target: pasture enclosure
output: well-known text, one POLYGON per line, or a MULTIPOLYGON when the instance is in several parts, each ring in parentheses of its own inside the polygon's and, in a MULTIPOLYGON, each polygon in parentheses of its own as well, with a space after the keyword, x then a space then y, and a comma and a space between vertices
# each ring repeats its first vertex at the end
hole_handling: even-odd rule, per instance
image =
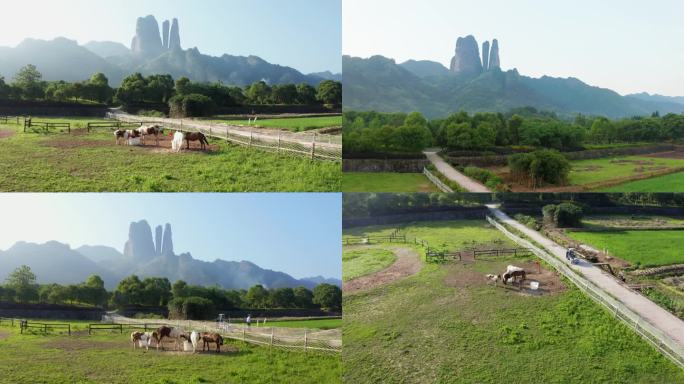
POLYGON ((29 130, 33 130, 35 132, 39 132, 48 133, 52 129, 66 129, 67 133, 71 133, 71 124, 67 122, 67 123, 58 122, 42 121, 33 121, 32 119, 28 119, 24 118, 23 129, 25 133, 29 130))
POLYGON ((42 333, 46 334, 50 332, 56 332, 65 331, 71 336, 71 324, 67 323, 37 322, 25 320, 18 320, 14 319, 19 325, 21 334, 35 330, 42 333))
MULTIPOLYGON (((684 379, 684 372, 665 358, 604 309, 585 297, 578 289, 567 283, 544 264, 542 276, 536 273, 537 267, 529 256, 487 257, 466 263, 425 263, 417 274, 357 293, 343 295, 345 315, 342 358, 344 382, 373 383, 487 383, 507 380, 518 383, 557 382, 592 382, 613 383, 636 382, 678 382, 684 379), (549 294, 526 294, 510 287, 493 286, 484 275, 503 270, 510 263, 525 266, 536 281, 547 282, 542 277, 551 278, 556 285, 547 283, 549 294)), ((481 244, 499 244, 500 238, 510 248, 516 244, 486 221, 473 219, 448 222, 407 222, 399 227, 407 237, 417 236, 433 245, 447 243, 447 249, 457 250, 471 245, 473 240, 481 244)), ((360 227, 345 231, 345 236, 385 236, 396 229, 396 225, 360 227)), ((390 249, 397 247, 388 242, 373 248, 390 249)))
POLYGON ((312 133, 295 133, 248 127, 218 123, 213 123, 200 120, 191 120, 164 118, 148 118, 140 116, 134 116, 119 112, 109 112, 106 117, 124 122, 153 122, 162 124, 165 128, 182 131, 201 132, 207 136, 223 139, 241 145, 276 152, 291 153, 308 157, 312 159, 341 161, 342 155, 342 141, 340 136, 312 133))
POLYGON ((528 248, 536 255, 549 264, 571 281, 588 296, 603 306, 617 318, 635 331, 639 335, 681 368, 684 369, 684 347, 654 326, 647 320, 623 304, 579 274, 555 257, 530 242, 513 233, 492 217, 488 216, 487 220, 514 242, 528 248))
POLYGON ((337 329, 323 330, 311 330, 304 328, 266 327, 250 327, 243 324, 233 324, 227 323, 217 324, 217 322, 186 320, 156 320, 134 319, 116 315, 106 315, 102 320, 108 323, 142 327, 149 330, 149 324, 166 325, 182 329, 187 332, 194 330, 209 332, 219 332, 223 337, 254 344, 287 350, 295 351, 329 353, 339 353, 342 349, 341 330, 337 329))
POLYGON ((440 190, 425 173, 402 173, 380 172, 343 172, 342 179, 342 192, 387 192, 400 193, 404 192, 408 193, 417 192, 439 192, 440 190))
POLYGON ((91 383, 136 384, 161 383, 171 384, 226 383, 253 383, 257 384, 284 383, 339 383, 341 366, 339 354, 303 353, 293 353, 277 348, 271 349, 235 340, 226 340, 219 354, 212 351, 196 353, 169 350, 157 352, 153 346, 150 350, 132 348, 129 332, 101 331, 88 334, 86 322, 71 321, 72 334, 34 332, 21 334, 18 326, 11 327, 5 322, 0 323, 0 362, 0 383, 91 383))

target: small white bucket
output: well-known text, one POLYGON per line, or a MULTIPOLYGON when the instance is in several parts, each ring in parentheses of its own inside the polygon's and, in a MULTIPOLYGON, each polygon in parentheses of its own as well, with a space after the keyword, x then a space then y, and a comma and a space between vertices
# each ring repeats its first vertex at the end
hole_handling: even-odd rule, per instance
POLYGON ((192 343, 188 342, 189 341, 184 341, 183 344, 183 350, 187 352, 190 351, 190 353, 193 349, 192 348, 192 343))
POLYGON ((533 290, 537 290, 539 287, 539 282, 533 281, 530 284, 530 289, 533 290))
POLYGON ((129 145, 133 145, 137 146, 141 145, 141 140, 138 136, 138 138, 130 138, 128 139, 129 143, 129 145))

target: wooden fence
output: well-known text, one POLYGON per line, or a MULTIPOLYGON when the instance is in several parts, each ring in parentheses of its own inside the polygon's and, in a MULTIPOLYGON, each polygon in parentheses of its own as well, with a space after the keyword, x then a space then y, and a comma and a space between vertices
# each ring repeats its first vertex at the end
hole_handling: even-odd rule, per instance
POLYGON ((4 116, 0 116, 0 123, 7 124, 13 123, 19 125, 21 117, 19 116, 14 116, 2 115, 4 116))
POLYGON ((222 139, 236 144, 279 153, 288 153, 310 157, 312 159, 342 161, 342 141, 340 135, 327 135, 314 132, 310 133, 305 132, 297 133, 287 132, 275 129, 263 129, 238 125, 233 125, 189 119, 149 118, 134 116, 119 112, 109 112, 106 117, 120 121, 139 123, 139 122, 160 124, 167 129, 188 132, 201 132, 207 136, 222 139))
POLYGON ((438 262, 453 261, 458 260, 462 262, 463 258, 470 259, 476 259, 479 257, 496 257, 511 256, 515 257, 522 256, 529 256, 533 254, 528 248, 506 248, 498 249, 476 250, 467 250, 455 252, 438 251, 432 250, 428 248, 426 255, 426 260, 429 262, 438 262))
POLYGON ((66 330, 69 335, 71 335, 71 324, 47 323, 31 322, 27 320, 19 320, 20 332, 22 334, 26 331, 33 329, 37 329, 42 332, 46 334, 49 332, 57 330, 66 330))
POLYGON ((453 193, 454 191, 431 172, 425 167, 423 169, 423 174, 435 185, 443 192, 448 193, 453 193))
POLYGON ((24 132, 27 132, 28 129, 32 129, 34 131, 43 131, 44 133, 48 133, 50 129, 57 129, 62 128, 62 129, 66 128, 67 132, 70 133, 70 123, 64 123, 46 122, 34 121, 31 119, 24 119, 24 132))

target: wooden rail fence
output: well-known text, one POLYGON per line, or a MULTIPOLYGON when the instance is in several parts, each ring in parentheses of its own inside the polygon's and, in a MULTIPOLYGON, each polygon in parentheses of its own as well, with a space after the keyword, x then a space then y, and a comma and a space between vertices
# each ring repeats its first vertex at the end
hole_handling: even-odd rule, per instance
POLYGON ((428 262, 436 262, 455 261, 457 258, 460 262, 465 258, 477 259, 478 256, 482 257, 489 256, 499 257, 502 256, 512 256, 516 257, 521 256, 529 256, 533 254, 528 248, 503 248, 501 249, 475 250, 467 250, 455 252, 437 251, 428 249, 426 253, 426 258, 428 262))
POLYGON ((19 320, 20 332, 22 334, 31 329, 37 329, 41 331, 46 334, 50 331, 59 330, 66 330, 70 336, 71 334, 71 324, 50 323, 30 322, 27 320, 19 320))

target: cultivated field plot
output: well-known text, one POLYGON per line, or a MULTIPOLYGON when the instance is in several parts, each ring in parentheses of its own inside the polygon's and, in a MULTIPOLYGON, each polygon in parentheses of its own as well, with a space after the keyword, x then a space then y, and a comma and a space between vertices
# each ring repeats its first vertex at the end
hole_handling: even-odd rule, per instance
POLYGON ((178 383, 262 383, 285 382, 317 383, 324 382, 339 383, 341 371, 339 356, 309 353, 289 352, 227 340, 220 354, 207 352, 199 353, 169 351, 159 352, 152 349, 146 353, 139 349, 133 351, 129 333, 99 331, 89 337, 84 322, 72 322, 72 336, 53 334, 28 334, 20 335, 17 327, 0 326, 0 376, 4 382, 63 383, 178 383))
POLYGON ((665 191, 680 192, 684 190, 684 172, 680 172, 678 173, 670 174, 642 180, 634 181, 603 189, 599 189, 598 191, 605 192, 663 192, 665 191))
POLYGON ((234 117, 226 116, 223 117, 219 116, 208 119, 208 121, 242 125, 248 126, 249 125, 262 128, 271 128, 282 129, 297 132, 323 128, 338 127, 342 127, 342 115, 335 116, 298 117, 271 118, 261 119, 257 119, 256 123, 251 124, 245 119, 235 119, 234 117))
POLYGON ((680 263, 684 263, 684 231, 680 230, 619 230, 617 231, 601 232, 567 231, 566 234, 573 239, 591 246, 600 251, 607 250, 609 254, 632 263, 638 263, 642 266, 655 266, 680 263))
MULTIPOLYGON (((344 297, 345 319, 344 325, 343 376, 345 381, 360 383, 408 382, 413 383, 496 383, 505 378, 517 383, 560 382, 645 383, 682 382, 684 373, 601 307, 553 272, 542 268, 538 275, 533 258, 494 258, 489 259, 441 264, 426 263, 418 274, 384 286, 344 297), (499 273, 509 264, 520 265, 531 272, 530 278, 538 280, 545 291, 538 295, 522 293, 515 288, 496 287, 485 278, 485 273, 499 273)), ((477 241, 481 244, 495 244, 501 235, 481 220, 451 222, 417 223, 402 227, 402 232, 418 234, 433 244, 443 243, 450 249, 477 241)), ((346 235, 368 234, 373 235, 387 230, 382 227, 358 228, 346 235)))
MULTIPOLYGON (((631 156, 627 157, 606 158, 576 161, 572 162, 573 167, 568 179, 571 185, 586 186, 590 186, 591 189, 602 188, 601 184, 618 181, 627 182, 631 179, 657 176, 675 170, 680 170, 684 169, 684 159, 675 157, 673 158, 649 156, 631 156)), ((681 185, 678 190, 666 190, 669 192, 684 191, 684 185, 681 185)), ((619 190, 619 185, 614 187, 619 190)), ((660 191, 666 192, 663 188, 660 191)))
POLYGON ((586 216, 581 220, 584 228, 601 230, 616 229, 658 228, 662 229, 673 228, 684 228, 684 218, 676 218, 664 216, 648 215, 629 215, 624 214, 620 215, 590 215, 586 216))
POLYGON ((0 191, 128 191, 132 192, 143 191, 163 192, 184 191, 219 191, 223 192, 274 191, 314 191, 318 192, 339 191, 341 187, 341 171, 339 162, 313 161, 305 157, 263 151, 231 144, 221 139, 209 139, 210 144, 207 151, 199 150, 197 142, 191 143, 191 148, 175 154, 170 149, 170 138, 166 135, 157 147, 154 140, 148 139, 145 146, 116 146, 113 133, 107 129, 87 133, 84 128, 87 122, 99 121, 91 118, 45 119, 40 120, 71 123, 71 134, 59 133, 44 134, 34 133, 23 133, 23 128, 16 125, 0 125, 0 129, 7 133, 0 140, 0 191))
POLYGON ((439 190, 423 173, 385 173, 363 172, 344 172, 342 176, 342 192, 392 192, 399 193, 428 192, 439 192, 439 190))

